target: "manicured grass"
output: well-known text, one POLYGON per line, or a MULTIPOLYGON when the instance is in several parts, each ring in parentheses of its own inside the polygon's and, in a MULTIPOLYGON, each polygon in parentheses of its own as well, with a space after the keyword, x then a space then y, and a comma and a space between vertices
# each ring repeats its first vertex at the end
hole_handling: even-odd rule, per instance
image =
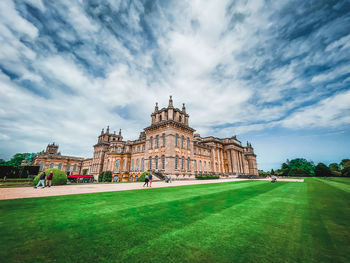
POLYGON ((0 201, 0 262, 200 262, 350 262, 350 229, 349 225, 350 213, 350 179, 343 178, 331 179, 323 179, 307 178, 304 183, 278 182, 273 184, 265 181, 251 181, 166 188, 131 191, 0 201))

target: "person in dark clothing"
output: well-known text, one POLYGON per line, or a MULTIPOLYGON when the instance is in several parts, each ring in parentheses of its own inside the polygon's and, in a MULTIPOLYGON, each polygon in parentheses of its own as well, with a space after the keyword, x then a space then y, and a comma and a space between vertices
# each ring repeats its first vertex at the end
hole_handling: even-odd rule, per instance
POLYGON ((147 174, 145 177, 145 182, 143 186, 143 188, 146 184, 148 188, 149 179, 147 174))
POLYGON ((42 188, 45 188, 45 180, 46 176, 45 172, 41 172, 43 173, 40 175, 39 181, 37 185, 34 187, 36 188, 41 185, 42 185, 42 188))
POLYGON ((50 171, 48 178, 47 176, 46 186, 51 187, 52 183, 53 173, 53 171, 50 171))
POLYGON ((149 178, 150 187, 152 187, 152 179, 153 175, 151 174, 150 173, 149 178))

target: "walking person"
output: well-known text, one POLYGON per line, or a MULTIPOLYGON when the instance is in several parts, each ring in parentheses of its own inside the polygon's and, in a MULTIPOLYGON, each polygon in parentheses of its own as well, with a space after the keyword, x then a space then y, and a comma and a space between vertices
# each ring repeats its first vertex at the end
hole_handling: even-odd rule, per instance
POLYGON ((34 187, 36 188, 41 185, 42 185, 42 188, 45 188, 45 181, 46 175, 44 171, 43 171, 41 175, 40 176, 39 181, 37 185, 34 187))
POLYGON ((143 188, 146 184, 148 188, 149 178, 147 174, 145 177, 145 182, 143 186, 143 188))
POLYGON ((151 174, 150 173, 149 178, 150 188, 152 185, 152 179, 153 175, 151 174))
POLYGON ((51 187, 52 183, 53 173, 53 171, 50 171, 48 178, 47 176, 46 186, 51 187))

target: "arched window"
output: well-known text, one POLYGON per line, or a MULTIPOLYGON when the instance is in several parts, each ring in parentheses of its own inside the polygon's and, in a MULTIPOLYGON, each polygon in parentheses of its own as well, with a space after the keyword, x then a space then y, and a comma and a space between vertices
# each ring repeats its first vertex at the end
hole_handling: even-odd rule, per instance
POLYGON ((176 135, 175 142, 175 146, 178 147, 178 139, 179 135, 177 133, 176 135))
POLYGON ((153 146, 153 137, 151 135, 150 140, 150 147, 152 150, 153 146))
POLYGON ((157 135, 156 138, 156 148, 160 147, 159 146, 159 135, 157 135))
POLYGON ((144 171, 144 158, 142 158, 141 165, 141 170, 144 171))
POLYGON ((121 148, 122 147, 118 146, 117 151, 117 153, 121 153, 121 148))
POLYGON ((121 160, 116 160, 115 165, 115 171, 119 171, 120 161, 121 160))
POLYGON ((163 132, 162 136, 163 146, 165 146, 165 134, 163 132))
POLYGON ((42 162, 41 161, 39 170, 42 171, 44 167, 44 163, 42 162))
POLYGON ((152 157, 149 157, 149 168, 151 171, 152 167, 152 157))
POLYGON ((187 138, 187 150, 191 149, 190 148, 190 140, 191 139, 187 138))
POLYGON ((134 171, 134 159, 132 159, 131 166, 131 170, 134 171))
POLYGON ((54 168, 54 164, 52 162, 50 165, 50 168, 54 168))
POLYGON ((184 148, 184 136, 182 136, 181 139, 181 148, 184 148))
POLYGON ((62 163, 59 163, 58 168, 59 169, 61 170, 62 168, 62 163))
POLYGON ((162 169, 165 170, 165 157, 163 154, 161 158, 162 160, 162 169))
POLYGON ((158 156, 155 156, 155 169, 158 169, 158 156))
POLYGON ((190 159, 188 156, 187 161, 187 169, 189 172, 190 168, 190 159))
POLYGON ((178 168, 178 157, 176 154, 175 161, 175 170, 179 169, 178 168))
POLYGON ((139 171, 139 159, 137 159, 136 162, 136 170, 139 171))
POLYGON ((183 155, 181 162, 181 169, 184 170, 184 157, 183 155))

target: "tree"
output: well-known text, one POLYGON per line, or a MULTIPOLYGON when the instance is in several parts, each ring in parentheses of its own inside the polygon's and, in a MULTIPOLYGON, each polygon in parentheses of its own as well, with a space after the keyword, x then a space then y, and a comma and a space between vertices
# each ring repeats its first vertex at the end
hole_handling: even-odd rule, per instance
POLYGON ((88 169, 83 169, 82 172, 83 175, 87 175, 88 169))
POLYGON ((4 159, 0 159, 0 165, 5 165, 6 163, 6 161, 4 159))
POLYGON ((332 175, 331 170, 323 163, 318 163, 316 167, 315 168, 315 176, 322 177, 327 177, 332 175))
POLYGON ((350 177, 350 166, 347 166, 349 167, 345 167, 343 170, 342 168, 341 175, 346 177, 350 177))
POLYGON ((350 167, 350 159, 343 159, 340 164, 342 168, 350 167))
POLYGON ((271 169, 271 175, 274 175, 275 173, 274 169, 271 169))
POLYGON ((308 176, 313 176, 315 172, 315 167, 313 162, 311 160, 310 162, 303 158, 298 158, 291 160, 289 163, 289 167, 292 168, 299 168, 304 170, 307 177, 308 176))
POLYGON ((330 165, 329 163, 329 168, 333 176, 340 176, 341 174, 340 168, 339 164, 335 163, 331 163, 330 165))

